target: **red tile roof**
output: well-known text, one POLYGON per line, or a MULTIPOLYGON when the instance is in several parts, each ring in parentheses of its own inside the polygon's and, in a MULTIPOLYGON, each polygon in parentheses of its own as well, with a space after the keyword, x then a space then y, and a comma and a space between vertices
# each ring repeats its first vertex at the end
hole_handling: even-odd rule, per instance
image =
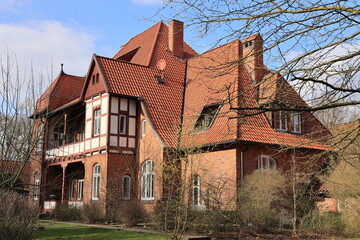
MULTIPOLYGON (((99 64, 99 68, 104 77, 110 93, 113 93, 136 97, 139 96, 144 100, 149 115, 156 130, 167 145, 176 146, 177 142, 177 133, 179 129, 181 117, 185 74, 186 70, 186 60, 176 57, 174 57, 167 47, 168 43, 168 28, 164 23, 160 22, 141 34, 133 38, 118 52, 114 58, 116 58, 133 50, 138 48, 138 50, 130 62, 123 61, 97 56, 95 56, 95 61, 99 64), (160 70, 156 68, 157 62, 163 58, 166 62, 166 67, 163 74, 164 84, 159 83, 155 77, 161 75, 160 70)), ((192 56, 197 53, 184 43, 184 56, 192 56)))
POLYGON ((38 100, 37 105, 36 111, 39 113, 43 111, 52 111, 67 104, 76 100, 80 96, 85 79, 85 77, 82 77, 71 75, 66 74, 62 71, 58 76, 52 83, 38 100))

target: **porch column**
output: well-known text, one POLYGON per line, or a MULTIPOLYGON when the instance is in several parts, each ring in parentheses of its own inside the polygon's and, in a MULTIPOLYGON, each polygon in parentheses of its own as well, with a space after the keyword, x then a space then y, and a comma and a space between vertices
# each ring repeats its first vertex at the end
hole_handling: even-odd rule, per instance
POLYGON ((64 202, 65 198, 65 181, 66 169, 68 164, 66 163, 61 163, 62 171, 63 169, 62 178, 62 189, 61 202, 64 202))

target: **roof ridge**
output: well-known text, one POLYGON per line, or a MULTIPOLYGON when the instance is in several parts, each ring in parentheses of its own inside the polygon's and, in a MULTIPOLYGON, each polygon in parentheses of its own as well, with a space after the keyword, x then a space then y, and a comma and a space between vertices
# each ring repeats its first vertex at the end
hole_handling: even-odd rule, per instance
MULTIPOLYGON (((150 56, 148 60, 147 61, 146 66, 149 66, 153 55, 154 53, 156 44, 159 37, 159 33, 162 25, 165 25, 167 28, 166 24, 165 24, 161 21, 158 23, 157 24, 159 25, 156 36, 153 41, 152 46, 150 52, 150 56)), ((154 26, 156 26, 155 24, 154 26)))
POLYGON ((102 56, 94 54, 96 56, 94 57, 102 58, 108 60, 114 61, 116 62, 128 64, 142 67, 153 70, 154 70, 156 69, 149 67, 151 66, 147 66, 139 64, 126 61, 113 58, 102 56))

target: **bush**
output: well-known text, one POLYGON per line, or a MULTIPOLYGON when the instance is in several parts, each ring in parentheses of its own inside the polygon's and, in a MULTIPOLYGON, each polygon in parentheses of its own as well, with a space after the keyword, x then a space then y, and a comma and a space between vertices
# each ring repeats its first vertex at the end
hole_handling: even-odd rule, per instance
POLYGON ((67 203, 60 203, 56 205, 56 206, 53 213, 55 218, 56 219, 62 221, 73 221, 80 220, 81 218, 81 211, 79 208, 67 205, 69 204, 67 203))
POLYGON ((32 239, 33 231, 34 233, 35 222, 37 219, 39 211, 38 212, 38 207, 34 204, 29 203, 27 197, 13 191, 0 189, 0 240, 6 240, 10 239, 15 240, 23 240, 32 239))
POLYGON ((133 226, 139 223, 141 219, 145 218, 145 210, 144 210, 142 205, 137 200, 133 200, 131 201, 121 201, 119 204, 119 209, 117 209, 116 214, 118 220, 125 224, 125 226, 129 226, 127 227, 133 226))
POLYGON ((81 212, 81 218, 85 221, 89 223, 105 222, 105 214, 103 210, 103 206, 101 203, 97 202, 97 203, 84 204, 82 209, 81 212))
POLYGON ((286 178, 281 173, 276 170, 270 169, 259 169, 244 179, 244 185, 240 190, 239 195, 238 222, 241 227, 245 229, 252 229, 256 231, 265 232, 279 223, 280 212, 286 212, 285 205, 286 207, 286 194, 285 196, 286 188, 286 178))
POLYGON ((336 212, 326 212, 321 215, 320 215, 318 211, 311 211, 308 215, 303 218, 301 222, 301 226, 306 229, 319 233, 339 234, 343 234, 345 229, 345 225, 343 221, 342 220, 341 214, 336 212))

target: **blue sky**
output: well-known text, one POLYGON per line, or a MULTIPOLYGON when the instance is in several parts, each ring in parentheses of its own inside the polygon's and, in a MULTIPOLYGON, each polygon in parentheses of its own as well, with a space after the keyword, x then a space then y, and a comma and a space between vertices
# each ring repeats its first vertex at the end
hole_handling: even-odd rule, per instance
MULTIPOLYGON (((7 52, 18 61, 21 73, 24 78, 28 78, 32 64, 35 77, 42 76, 48 79, 56 77, 60 69, 60 64, 64 63, 65 71, 70 74, 85 75, 93 53, 100 55, 112 57, 122 45, 126 43, 130 38, 140 33, 160 20, 155 17, 152 21, 142 19, 153 15, 162 4, 161 0, 63 0, 59 1, 51 0, 0 0, 0 52, 2 60, 7 52)), ((191 33, 187 32, 185 37, 189 39, 191 33)))

